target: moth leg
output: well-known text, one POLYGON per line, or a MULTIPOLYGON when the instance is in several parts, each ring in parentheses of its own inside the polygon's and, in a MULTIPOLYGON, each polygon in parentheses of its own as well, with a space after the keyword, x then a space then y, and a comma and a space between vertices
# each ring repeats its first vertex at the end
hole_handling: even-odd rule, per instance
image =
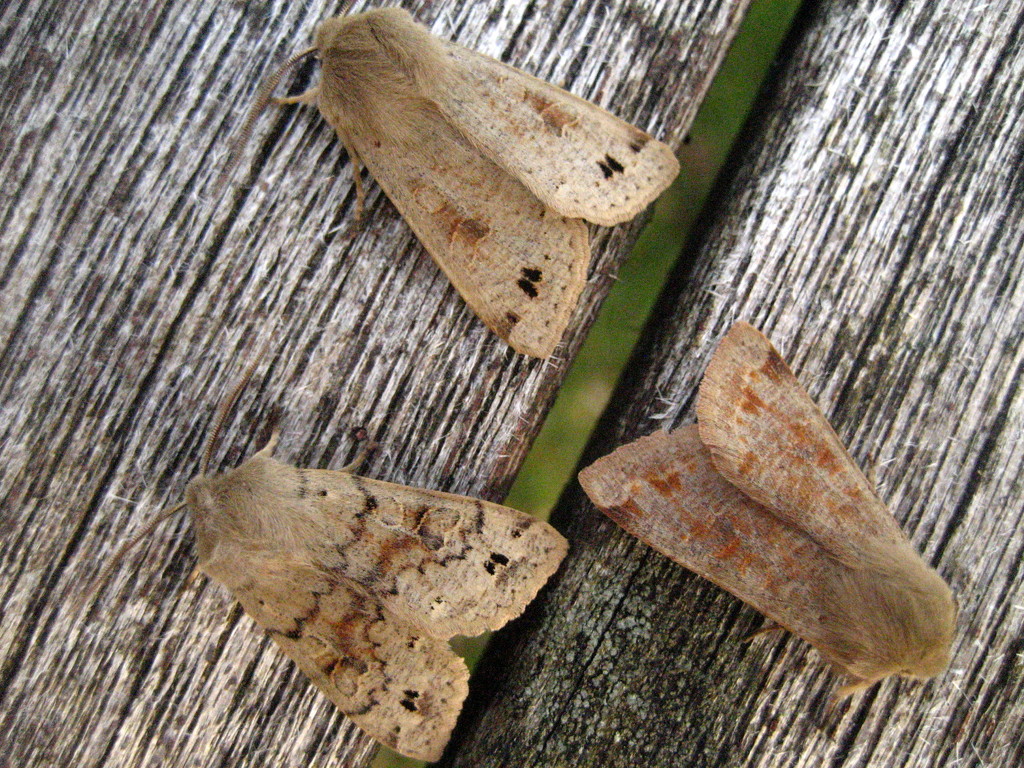
POLYGON ((744 642, 749 642, 760 635, 770 632, 782 630, 783 632, 786 628, 772 620, 754 632, 744 638, 744 642))
POLYGON ((200 566, 196 566, 185 580, 183 584, 183 589, 189 589, 200 579, 205 575, 200 566))
POLYGON ((876 681, 858 679, 839 688, 834 695, 834 699, 837 703, 848 697, 866 690, 873 685, 876 681))
POLYGON ((280 437, 280 429, 275 428, 272 433, 266 445, 255 454, 254 457, 260 457, 269 458, 274 449, 278 444, 280 437))
POLYGON ((275 97, 273 100, 275 104, 282 105, 298 104, 311 105, 316 105, 319 93, 319 86, 317 86, 297 95, 288 97, 275 97))
POLYGON ((871 487, 877 490, 878 486, 877 479, 877 465, 875 461, 871 459, 864 473, 871 487))
POLYGON ((353 165, 353 177, 356 189, 356 207, 355 218, 357 224, 361 223, 363 215, 365 198, 365 191, 362 180, 362 165, 360 157, 348 137, 339 131, 339 136, 353 165))
POLYGON ((370 452, 377 448, 378 444, 374 442, 370 442, 364 446, 350 463, 342 467, 340 471, 344 472, 353 473, 357 468, 363 464, 370 452))

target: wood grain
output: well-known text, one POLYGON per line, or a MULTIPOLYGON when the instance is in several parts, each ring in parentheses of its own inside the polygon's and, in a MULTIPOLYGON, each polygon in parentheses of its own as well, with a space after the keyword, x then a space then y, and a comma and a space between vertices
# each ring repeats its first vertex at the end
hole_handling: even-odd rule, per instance
MULTIPOLYGON (((232 605, 225 592, 208 583, 184 584, 195 560, 186 519, 167 523, 128 557, 97 601, 75 608, 115 548, 161 508, 176 502, 199 465, 199 450, 213 411, 263 345, 269 350, 256 380, 244 394, 215 463, 232 467, 257 447, 276 415, 284 418, 279 458, 299 465, 338 468, 355 453, 354 431, 361 427, 383 447, 363 470, 375 478, 497 499, 503 497, 640 223, 595 232, 591 278, 563 348, 547 363, 516 356, 473 316, 375 185, 371 184, 365 226, 353 227, 351 167, 330 128, 310 110, 274 109, 262 118, 229 189, 214 188, 232 138, 264 76, 307 44, 317 22, 338 10, 334 3, 97 0, 88 4, 19 0, 0 9, 0 175, 0 408, 0 750, 9 763, 23 766, 360 765, 373 750, 232 605)), ((498 57, 595 101, 678 147, 747 1, 538 3, 418 2, 409 9, 438 34, 498 57)), ((312 67, 298 70, 293 91, 311 82, 312 67)))
POLYGON ((572 542, 568 563, 536 609, 530 630, 494 644, 474 682, 476 718, 466 721, 446 765, 485 766, 1015 766, 1024 762, 1024 578, 1024 482, 1024 406, 1023 165, 1024 56, 1022 8, 1006 0, 960 6, 956 14, 926 1, 853 3, 837 1, 808 5, 786 47, 788 61, 775 72, 695 243, 685 256, 584 459, 585 464, 640 435, 690 422, 697 384, 717 343, 735 319, 746 319, 770 335, 863 466, 876 475, 882 496, 925 559, 941 571, 957 596, 960 610, 951 669, 927 685, 890 680, 839 706, 829 701, 839 682, 806 644, 778 632, 743 641, 762 621, 754 611, 633 539, 595 511, 577 488, 566 494, 553 520, 572 542))

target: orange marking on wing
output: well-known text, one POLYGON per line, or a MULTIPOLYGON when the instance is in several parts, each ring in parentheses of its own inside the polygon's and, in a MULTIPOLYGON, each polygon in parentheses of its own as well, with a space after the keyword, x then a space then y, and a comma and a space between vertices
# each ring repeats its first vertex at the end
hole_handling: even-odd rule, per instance
POLYGON ((546 125, 555 132, 561 134, 566 126, 573 126, 578 122, 578 118, 547 99, 534 92, 526 91, 523 98, 541 117, 546 125))
POLYGON ((834 474, 839 474, 842 469, 842 464, 832 451, 825 447, 819 450, 815 460, 818 467, 834 474))
POLYGON ((714 553, 715 557, 721 560, 729 561, 734 568, 742 575, 753 562, 752 556, 746 549, 738 538, 734 536, 730 536, 726 542, 714 553))
POLYGON ((448 239, 451 244, 458 238, 472 247, 491 232, 489 226, 477 219, 463 217, 458 210, 450 203, 446 201, 432 213, 442 220, 448 229, 448 239))
POLYGON ((683 488, 678 474, 671 474, 664 477, 653 476, 646 479, 651 485, 663 498, 671 499, 683 491, 683 488))
POLYGON ((779 382, 785 378, 793 375, 788 366, 778 353, 773 348, 768 351, 767 357, 760 370, 769 378, 775 382, 779 382))
POLYGON ((383 541, 378 551, 378 560, 374 569, 381 574, 387 574, 392 572, 392 561, 402 555, 407 551, 418 546, 419 542, 411 536, 403 536, 392 539, 383 541))
POLYGON ((738 464, 738 470, 741 474, 746 476, 750 475, 752 471, 758 464, 758 458, 756 454, 748 450, 738 464))
POLYGON ((765 402, 756 394, 752 388, 748 387, 742 391, 742 397, 739 405, 740 409, 748 413, 755 414, 766 408, 765 402))

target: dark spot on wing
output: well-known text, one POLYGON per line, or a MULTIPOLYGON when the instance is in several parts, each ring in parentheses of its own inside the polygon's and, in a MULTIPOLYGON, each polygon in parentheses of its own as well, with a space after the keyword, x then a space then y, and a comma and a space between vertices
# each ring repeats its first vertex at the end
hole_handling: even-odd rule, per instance
POLYGON ((494 330, 503 338, 508 337, 517 323, 519 323, 521 319, 519 315, 513 312, 507 312, 504 317, 495 318, 494 325, 494 330))
POLYGON ((496 571, 496 565, 504 566, 508 564, 510 558, 500 553, 496 553, 492 552, 488 561, 484 562, 484 568, 489 574, 494 575, 496 571))
POLYGON ((511 536, 514 538, 520 538, 525 530, 531 527, 535 521, 533 517, 526 517, 517 523, 515 528, 511 532, 511 536))
POLYGON ((453 233, 452 238, 458 237, 472 244, 474 244, 488 235, 490 231, 489 226, 477 219, 470 218, 461 220, 456 227, 457 231, 453 233))
POLYGON ((597 162, 605 179, 612 177, 616 173, 624 173, 624 166, 614 158, 606 154, 604 159, 597 162))
POLYGON ((613 172, 620 173, 624 173, 624 166, 612 156, 606 154, 605 161, 609 166, 613 172))
POLYGON ((444 538, 438 533, 425 528, 418 531, 424 546, 431 551, 438 551, 444 546, 444 538))
POLYGON ((362 495, 364 499, 363 507, 355 515, 356 519, 360 519, 373 512, 378 508, 378 501, 374 495, 368 491, 366 487, 358 476, 353 475, 352 480, 357 489, 362 495))
POLYGON ((768 354, 765 360, 761 367, 761 371, 770 379, 775 382, 779 382, 788 376, 792 376, 791 370, 774 348, 768 350, 768 354))
POLYGON ((624 500, 620 505, 605 507, 600 507, 612 520, 621 525, 631 525, 644 524, 649 525, 647 518, 647 514, 632 498, 624 500))
POLYGON ((535 283, 539 283, 543 278, 543 273, 540 269, 529 267, 523 267, 521 270, 522 277, 517 281, 517 285, 531 298, 535 298, 538 294, 535 283))
POLYGON ((521 290, 531 298, 536 298, 538 294, 538 291, 532 282, 525 278, 520 278, 517 283, 521 290))
POLYGON ((378 703, 375 699, 371 699, 368 703, 361 707, 355 708, 351 710, 346 710, 344 714, 357 716, 366 714, 372 710, 378 703))
POLYGON ((409 711, 414 712, 418 710, 418 708, 414 702, 409 699, 402 699, 400 703, 405 708, 409 711))

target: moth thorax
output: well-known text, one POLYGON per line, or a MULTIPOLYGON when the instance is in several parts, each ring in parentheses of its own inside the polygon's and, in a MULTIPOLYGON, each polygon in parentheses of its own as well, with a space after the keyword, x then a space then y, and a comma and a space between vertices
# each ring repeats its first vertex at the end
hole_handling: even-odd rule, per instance
POLYGON ((214 530, 217 508, 215 497, 211 487, 211 478, 205 477, 196 477, 187 486, 185 492, 185 503, 191 514, 196 538, 197 549, 200 562, 207 560, 216 540, 216 534, 214 530))
POLYGON ((346 17, 337 17, 324 21, 317 30, 315 44, 322 60, 325 78, 335 78, 352 85, 361 84, 387 96, 399 81, 418 92, 436 85, 446 66, 446 60, 439 41, 422 26, 414 22, 408 12, 399 8, 386 8, 346 17))

